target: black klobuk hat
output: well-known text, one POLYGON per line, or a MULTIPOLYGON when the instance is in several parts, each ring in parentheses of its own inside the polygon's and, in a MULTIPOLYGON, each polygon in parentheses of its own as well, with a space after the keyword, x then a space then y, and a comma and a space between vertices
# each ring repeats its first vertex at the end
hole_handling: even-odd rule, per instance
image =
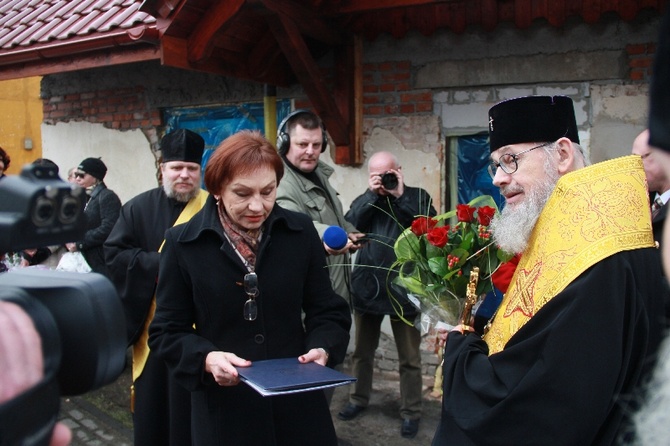
POLYGON ((495 105, 489 111, 489 125, 490 147, 491 152, 507 145, 534 142, 553 142, 565 136, 575 143, 579 143, 579 138, 572 99, 565 96, 529 96, 505 100, 495 105))

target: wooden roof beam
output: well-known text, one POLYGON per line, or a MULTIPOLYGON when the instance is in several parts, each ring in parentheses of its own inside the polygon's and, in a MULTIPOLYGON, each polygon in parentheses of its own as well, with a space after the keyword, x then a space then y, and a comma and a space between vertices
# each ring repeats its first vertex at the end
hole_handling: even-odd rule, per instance
POLYGON ((34 59, 21 63, 15 63, 5 66, 0 66, 0 80, 5 80, 36 76, 41 76, 103 67, 159 59, 160 55, 157 46, 144 45, 131 48, 108 50, 94 51, 83 54, 75 54, 45 59, 34 59))
POLYGON ((161 53, 160 57, 162 65, 189 70, 205 72, 211 74, 225 76, 286 87, 290 85, 293 80, 288 78, 283 72, 277 70, 259 74, 250 71, 247 65, 227 63, 222 59, 218 58, 210 58, 203 62, 199 63, 192 63, 188 61, 187 54, 188 43, 185 39, 181 39, 174 37, 165 35, 162 39, 161 44, 161 53))
POLYGON ((341 0, 331 13, 344 14, 362 12, 372 12, 380 10, 413 6, 433 5, 441 3, 456 3, 463 0, 341 0))
POLYGON ((260 77, 267 75, 273 72, 277 75, 277 72, 286 73, 291 73, 291 69, 283 55, 281 50, 271 33, 266 33, 264 37, 259 40, 247 57, 247 61, 250 72, 255 73, 260 77))
POLYGON ((238 15, 246 0, 227 0, 225 1, 214 2, 212 6, 194 28, 188 40, 188 60, 193 63, 201 62, 211 54, 215 35, 226 28, 234 18, 238 15))
POLYGON ((349 145, 336 145, 334 160, 339 165, 359 166, 363 164, 362 136, 363 108, 362 100, 363 96, 363 51, 362 36, 354 36, 352 44, 336 47, 334 53, 334 88, 333 95, 338 108, 342 114, 344 121, 348 123, 349 135, 349 145))
MULTIPOLYGON (((353 82, 347 81, 338 83, 336 78, 336 87, 340 87, 340 91, 334 94, 328 88, 316 62, 311 55, 306 44, 291 18, 281 13, 266 18, 270 29, 277 40, 294 73, 326 127, 336 146, 336 162, 343 164, 358 164, 360 157, 360 146, 355 145, 356 138, 352 140, 352 135, 360 134, 360 129, 349 125, 354 118, 353 82)), ((348 75, 353 76, 351 70, 348 75)))
POLYGON ((250 4, 262 5, 268 10, 274 14, 281 14, 291 18, 294 27, 298 28, 300 32, 318 41, 331 46, 340 45, 344 43, 344 39, 341 33, 319 15, 296 2, 284 0, 248 0, 250 4))

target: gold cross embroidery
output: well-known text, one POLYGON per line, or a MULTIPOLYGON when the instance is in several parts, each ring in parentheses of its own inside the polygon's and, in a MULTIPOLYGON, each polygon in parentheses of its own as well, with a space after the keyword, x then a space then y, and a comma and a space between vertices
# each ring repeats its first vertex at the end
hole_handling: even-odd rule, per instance
POLYGON ((504 317, 508 317, 518 310, 528 317, 532 317, 534 313, 534 291, 535 285, 540 275, 541 269, 541 262, 538 262, 530 271, 523 269, 518 272, 515 286, 516 292, 512 296, 506 308, 504 317))

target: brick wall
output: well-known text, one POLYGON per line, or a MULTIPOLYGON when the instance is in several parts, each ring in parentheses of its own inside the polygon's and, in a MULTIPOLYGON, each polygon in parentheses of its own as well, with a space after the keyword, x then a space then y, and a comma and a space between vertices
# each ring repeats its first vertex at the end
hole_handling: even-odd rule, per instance
POLYGON ((159 109, 151 109, 146 100, 146 93, 143 87, 138 86, 134 88, 111 89, 67 94, 60 96, 54 96, 43 99, 43 105, 44 123, 49 124, 72 121, 84 121, 103 124, 106 128, 121 130, 154 128, 161 125, 161 114, 159 109))
MULTIPOLYGON (((410 60, 363 64, 363 114, 365 119, 369 119, 420 114, 431 114, 433 110, 432 92, 428 89, 417 90, 412 88, 412 65, 410 60)), ((310 108, 311 104, 308 100, 296 100, 296 108, 310 108)))
POLYGON ((648 44, 626 45, 626 52, 628 60, 629 74, 629 79, 632 81, 642 81, 648 83, 650 82, 652 72, 653 58, 656 51, 656 43, 646 43, 648 44))
MULTIPOLYGON (((84 121, 103 124, 107 128, 122 130, 154 128, 162 124, 160 109, 154 106, 155 101, 147 97, 150 93, 142 86, 125 88, 112 88, 53 96, 43 98, 44 123, 49 124, 72 121, 84 121)), ((363 75, 363 114, 365 119, 373 119, 415 115, 432 114, 434 110, 433 89, 413 89, 413 72, 415 68, 409 60, 365 63, 363 75)), ((651 75, 652 63, 656 48, 655 43, 628 44, 625 50, 629 70, 627 81, 648 83, 651 75)), ((296 100, 297 108, 310 107, 310 102, 302 98, 296 100)), ((206 104, 187 104, 191 105, 208 105, 206 104)))
POLYGON ((432 113, 432 93, 428 90, 412 90, 412 83, 411 72, 412 66, 410 61, 395 61, 364 65, 363 82, 363 115, 367 118, 428 113, 432 113))

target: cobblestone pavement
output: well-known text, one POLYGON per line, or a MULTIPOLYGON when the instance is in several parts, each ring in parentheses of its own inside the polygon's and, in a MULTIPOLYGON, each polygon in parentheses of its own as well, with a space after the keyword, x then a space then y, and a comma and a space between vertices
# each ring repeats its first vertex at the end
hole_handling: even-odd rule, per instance
POLYGON ((132 430, 93 404, 82 397, 65 398, 61 399, 60 421, 70 427, 73 434, 71 446, 100 446, 104 445, 127 446, 133 446, 132 430))
MULTIPOLYGON (((429 387, 433 383, 425 383, 424 388, 423 413, 418 435, 413 439, 406 439, 400 436, 401 419, 398 412, 400 403, 399 385, 397 373, 375 374, 372 396, 369 407, 353 420, 345 421, 337 419, 337 414, 347 402, 350 386, 336 387, 331 406, 331 412, 341 446, 391 446, 430 445, 439 420, 441 404, 440 399, 432 396, 429 387)), ((73 430, 72 446, 133 446, 132 425, 127 404, 130 379, 127 369, 116 382, 85 395, 76 397, 62 398, 59 418, 73 430)), ((351 373, 345 368, 344 373, 351 373)))

